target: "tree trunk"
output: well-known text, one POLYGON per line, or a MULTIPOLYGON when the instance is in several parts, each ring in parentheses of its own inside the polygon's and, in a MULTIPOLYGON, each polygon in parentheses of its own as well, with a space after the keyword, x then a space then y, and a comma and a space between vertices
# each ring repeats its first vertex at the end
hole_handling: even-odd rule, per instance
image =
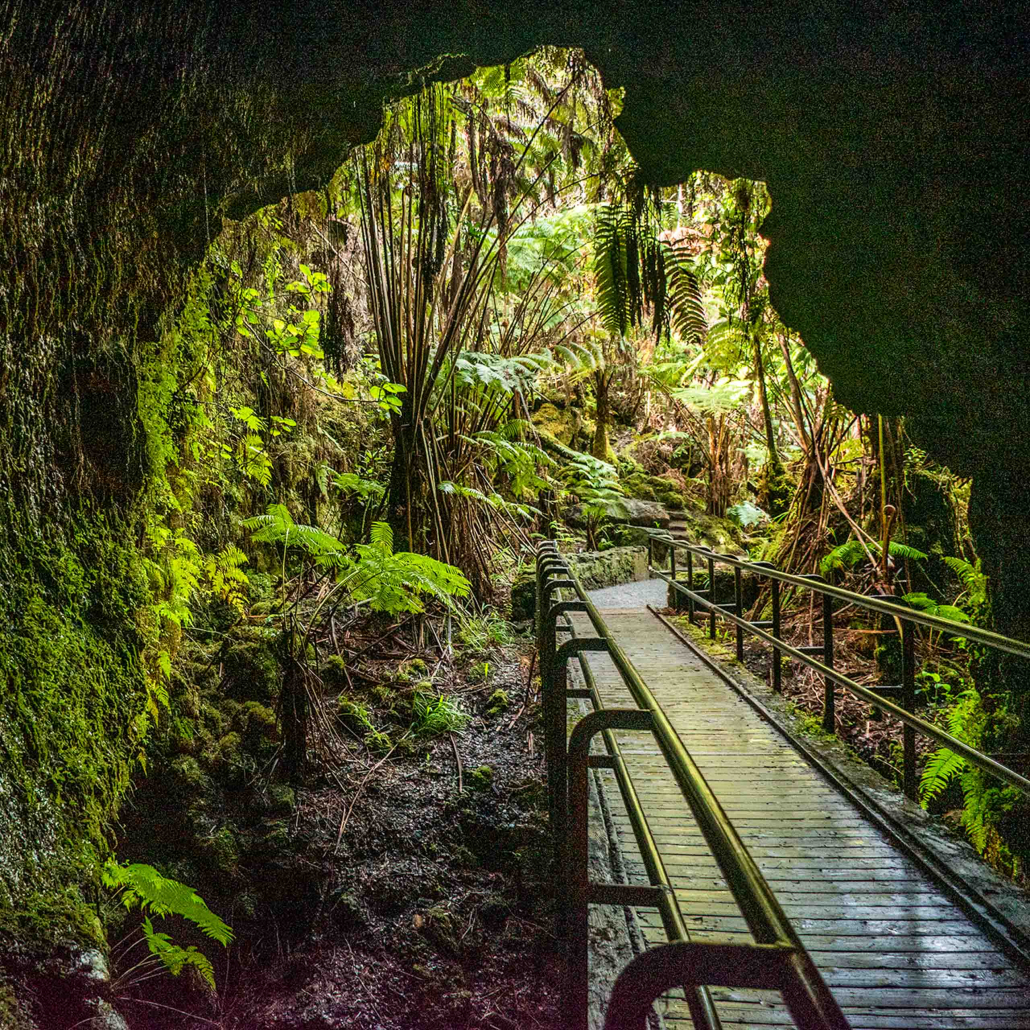
POLYGON ((609 449, 608 425, 609 419, 609 394, 610 378, 606 370, 602 369, 594 373, 594 381, 596 404, 596 423, 591 452, 594 457, 606 461, 609 449))
POLYGON ((767 448, 769 457, 769 463, 778 469, 781 465, 775 438, 775 432, 767 390, 762 356, 759 338, 756 333, 752 333, 753 355, 755 367, 755 373, 758 386, 764 421, 767 448))
MULTIPOLYGON (((1030 547, 1027 540, 1026 515, 1030 502, 1030 469, 999 464, 974 476, 969 505, 969 522, 983 571, 987 574, 992 626, 999 633, 1025 641, 1030 639, 1030 547)), ((994 716, 981 750, 1006 755, 999 760, 1026 775, 1030 757, 1030 661, 985 648, 985 652, 974 668, 974 676, 986 709, 994 716)), ((1030 799, 1020 793, 1006 813, 997 812, 997 828, 1013 854, 1025 863, 1030 857, 1030 799)), ((998 783, 984 777, 990 787, 998 783)))

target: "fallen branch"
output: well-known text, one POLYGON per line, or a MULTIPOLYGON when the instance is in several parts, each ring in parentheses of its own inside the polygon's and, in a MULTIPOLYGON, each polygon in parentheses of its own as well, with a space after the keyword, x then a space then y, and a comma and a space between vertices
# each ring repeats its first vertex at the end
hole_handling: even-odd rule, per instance
POLYGON ((463 768, 453 732, 448 732, 457 767, 458 777, 458 791, 459 795, 463 793, 463 768))

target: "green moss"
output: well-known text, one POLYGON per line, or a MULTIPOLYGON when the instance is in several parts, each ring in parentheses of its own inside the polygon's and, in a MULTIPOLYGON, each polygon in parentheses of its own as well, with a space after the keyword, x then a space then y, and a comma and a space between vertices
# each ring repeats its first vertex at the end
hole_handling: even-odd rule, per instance
POLYGON ((0 518, 0 567, 4 581, 0 590, 0 681, 5 684, 0 706, 0 751, 4 756, 4 773, 0 783, 0 897, 0 904, 22 909, 27 894, 61 893, 70 885, 90 881, 109 846, 109 827, 128 784, 148 721, 145 711, 147 693, 139 657, 144 644, 135 619, 148 600, 148 580, 131 547, 129 522, 112 522, 84 508, 69 524, 67 535, 47 541, 20 517, 0 518))
POLYGON ((475 790, 486 790, 493 784, 494 774, 492 768, 486 765, 482 765, 469 772, 468 781, 471 788, 475 790))
POLYGON ((545 403, 533 414, 532 419, 537 427, 567 446, 571 444, 581 427, 581 419, 578 412, 573 409, 567 409, 560 411, 553 403, 545 403))
POLYGON ((281 671, 275 651, 276 632, 262 627, 237 627, 233 634, 231 644, 224 651, 222 658, 223 678, 227 697, 247 700, 254 700, 268 704, 277 692, 281 678, 281 671))
POLYGON ((210 787, 210 781, 197 760, 191 756, 185 756, 172 762, 172 770, 180 784, 191 792, 206 792, 210 787))
POLYGON ((392 750, 393 743, 389 735, 383 732, 374 729, 365 734, 364 740, 366 745, 371 751, 385 754, 392 750))
POLYGON ((240 856, 239 845, 236 829, 229 823, 220 828, 210 837, 203 842, 209 851, 216 866, 221 872, 230 875, 235 875, 238 869, 240 856))
POLYGON ((34 1024, 25 1013, 18 1000, 12 988, 0 979, 0 1026, 8 1030, 34 1030, 34 1024))
POLYGON ((488 700, 486 710, 489 715, 496 715, 504 711, 510 707, 510 699, 506 691, 499 689, 494 691, 488 700))
POLYGON ((36 890, 25 893, 17 905, 7 908, 0 908, 0 943, 22 951, 26 949, 46 951, 61 943, 73 943, 79 946, 106 948, 104 930, 95 912, 85 901, 74 884, 55 890, 36 890))
POLYGON ((274 744, 277 736, 277 720, 273 710, 257 701, 247 701, 240 707, 235 719, 234 724, 241 733, 246 744, 251 750, 260 751, 265 746, 274 744))
POLYGON ((642 468, 634 463, 622 462, 620 466, 620 485, 627 496, 634 499, 653 501, 673 510, 681 510, 685 504, 684 492, 673 480, 647 474, 642 468))
POLYGON ((370 714, 366 706, 353 700, 346 696, 341 696, 337 703, 337 709, 340 720, 351 730, 356 733, 362 734, 369 731, 372 727, 370 719, 370 714))
POLYGON ((331 689, 342 689, 348 685, 345 660, 339 655, 330 655, 324 663, 321 674, 324 683, 331 689))

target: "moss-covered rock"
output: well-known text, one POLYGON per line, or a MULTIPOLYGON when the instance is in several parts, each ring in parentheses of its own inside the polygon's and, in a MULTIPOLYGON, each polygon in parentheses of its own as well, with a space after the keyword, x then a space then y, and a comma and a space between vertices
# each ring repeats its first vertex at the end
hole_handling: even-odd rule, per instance
MULTIPOLYGON (((647 548, 642 546, 614 547, 601 552, 591 551, 568 555, 567 559, 586 589, 591 590, 646 579, 648 575, 647 566, 647 548)), ((517 578, 511 589, 511 604, 512 620, 516 622, 534 619, 536 599, 535 571, 532 566, 517 578)))
POLYGON ((536 427, 559 441, 566 446, 570 446, 582 427, 582 416, 578 409, 567 408, 563 410, 558 409, 553 403, 544 403, 533 413, 532 420, 536 427))
POLYGON ((672 527, 674 537, 679 532, 688 542, 702 545, 718 552, 739 553, 743 547, 743 539, 740 527, 730 519, 718 517, 704 512, 686 511, 678 516, 672 527))
POLYGON ((508 709, 511 703, 507 692, 502 689, 498 689, 493 692, 488 700, 486 707, 487 714, 492 715, 497 715, 508 709))
MULTIPOLYGON (((649 528, 667 528, 671 519, 666 508, 657 502, 625 497, 603 502, 606 511, 605 520, 612 523, 649 528)), ((586 520, 583 510, 583 505, 574 505, 567 514, 567 520, 570 525, 579 528, 586 526, 586 520)))
POLYGON ((685 497, 682 487, 672 478, 651 475, 638 466, 629 471, 622 471, 630 463, 620 463, 620 485, 628 498, 639 500, 656 502, 671 510, 678 510, 684 507, 685 497))

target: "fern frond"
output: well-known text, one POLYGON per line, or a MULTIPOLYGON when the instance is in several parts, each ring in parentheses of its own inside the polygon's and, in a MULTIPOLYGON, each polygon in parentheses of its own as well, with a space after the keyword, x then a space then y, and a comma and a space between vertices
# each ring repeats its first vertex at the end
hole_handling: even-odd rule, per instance
POLYGON ((174 943, 168 934, 155 931, 150 918, 145 918, 143 924, 143 935, 151 954, 158 958, 172 976, 178 976, 187 965, 194 967, 213 992, 216 987, 213 966, 206 956, 194 946, 184 948, 174 943))
POLYGON ((967 766, 966 760, 960 755, 943 746, 931 755, 922 773, 920 785, 920 802, 925 809, 929 801, 937 797, 956 775, 960 774, 967 766))
POLYGON ((665 263, 668 276, 669 313, 672 327, 684 342, 694 345, 703 346, 707 340, 708 325, 700 282, 691 265, 689 257, 681 247, 666 247, 665 263))
POLYGON ((192 888, 180 882, 163 876, 150 865, 139 863, 123 865, 110 858, 101 871, 102 881, 106 887, 122 890, 122 903, 128 909, 135 908, 161 916, 176 914, 188 919, 206 935, 224 945, 228 945, 233 939, 232 929, 215 914, 192 888))
POLYGON ((372 524, 370 532, 370 539, 371 543, 380 546, 386 554, 392 555, 394 543, 393 531, 388 523, 381 521, 377 521, 372 524))

